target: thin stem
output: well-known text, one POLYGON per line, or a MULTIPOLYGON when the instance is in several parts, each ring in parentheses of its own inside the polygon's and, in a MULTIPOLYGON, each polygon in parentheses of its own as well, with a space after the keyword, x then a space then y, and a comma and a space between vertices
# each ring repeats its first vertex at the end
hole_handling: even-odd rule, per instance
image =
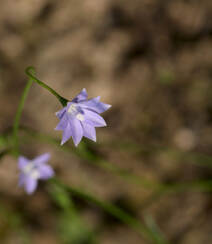
POLYGON ((26 68, 25 72, 30 79, 38 84, 49 91, 51 93, 59 100, 62 105, 62 106, 66 106, 68 101, 68 100, 61 96, 53 89, 47 85, 43 82, 36 78, 36 77, 30 72, 35 70, 34 67, 30 66, 26 68))
POLYGON ((13 127, 13 140, 14 152, 17 156, 19 149, 18 136, 18 132, 20 121, 20 120, 24 105, 26 99, 31 86, 33 82, 32 80, 29 80, 26 85, 23 92, 20 102, 18 106, 18 108, 15 117, 13 127))
MULTIPOLYGON (((63 147, 59 147, 59 149, 68 153, 73 153, 82 159, 94 164, 99 167, 112 173, 132 183, 145 188, 150 189, 161 194, 180 192, 182 192, 190 190, 194 191, 211 192, 212 190, 212 180, 196 180, 188 182, 175 183, 175 182, 171 183, 167 183, 157 182, 141 178, 141 177, 121 168, 108 161, 105 161, 97 156, 90 152, 90 156, 84 153, 79 149, 71 148, 65 145, 63 147)), ((25 133, 26 137, 24 136, 22 137, 23 141, 32 138, 45 143, 49 143, 58 147, 60 141, 46 134, 43 134, 26 127, 21 127, 21 130, 25 133)))
POLYGON ((146 239, 152 242, 153 243, 157 243, 159 242, 155 242, 155 239, 149 229, 137 219, 132 216, 128 213, 117 206, 111 203, 104 201, 101 200, 91 194, 84 191, 78 188, 72 187, 73 186, 68 186, 60 181, 59 179, 53 178, 49 180, 50 183, 55 184, 61 186, 65 189, 72 193, 74 195, 83 199, 88 202, 92 203, 101 208, 106 212, 111 215, 118 219, 122 222, 126 224, 136 231, 146 239))

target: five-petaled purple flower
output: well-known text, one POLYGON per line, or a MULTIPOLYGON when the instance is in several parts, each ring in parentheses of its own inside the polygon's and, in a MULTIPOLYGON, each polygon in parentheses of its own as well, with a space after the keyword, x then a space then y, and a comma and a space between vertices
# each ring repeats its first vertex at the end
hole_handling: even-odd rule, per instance
POLYGON ((61 144, 62 145, 72 136, 75 146, 77 146, 81 140, 83 136, 88 138, 96 142, 96 134, 95 127, 102 127, 106 126, 106 122, 104 120, 99 114, 105 111, 111 107, 111 105, 100 102, 100 97, 93 98, 88 100, 87 97, 88 96, 85 88, 70 102, 68 102, 66 107, 56 113, 56 116, 61 120, 55 129, 63 131, 63 136, 61 144))
POLYGON ((46 180, 52 177, 54 174, 52 167, 46 164, 49 160, 50 156, 50 154, 46 153, 37 157, 32 160, 30 160, 22 156, 19 157, 18 162, 18 166, 21 172, 20 174, 19 181, 19 186, 23 186, 28 194, 32 194, 36 189, 37 187, 37 183, 39 179, 46 180))

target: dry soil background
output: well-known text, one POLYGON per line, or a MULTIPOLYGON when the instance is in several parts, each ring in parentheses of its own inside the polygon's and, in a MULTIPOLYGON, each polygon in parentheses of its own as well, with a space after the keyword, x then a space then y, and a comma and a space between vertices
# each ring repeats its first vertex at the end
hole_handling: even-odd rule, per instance
MULTIPOLYGON (((120 0, 0 0, 0 132, 5 132, 12 124, 19 99, 27 80, 24 69, 31 64, 36 68, 37 76, 65 97, 71 99, 85 86, 90 97, 101 95, 102 101, 112 104, 112 108, 104 115, 109 127, 97 130, 98 145, 91 144, 97 154, 119 166, 147 179, 165 182, 177 182, 196 179, 211 179, 212 169, 192 164, 193 159, 181 157, 174 152, 197 152, 210 155, 212 145, 212 2, 208 0, 200 1, 134 0, 128 1, 120 0)), ((49 145, 32 141, 22 146, 22 153, 30 157, 49 150, 53 156, 51 162, 60 178, 68 184, 74 184, 92 192, 99 197, 118 204, 125 204, 128 210, 132 210, 134 215, 142 220, 145 213, 152 215, 164 234, 172 243, 183 244, 195 244, 212 243, 211 229, 212 223, 212 199, 210 194, 194 192, 179 193, 165 196, 149 202, 152 190, 129 184, 110 173, 93 166, 73 155, 65 154, 49 145)), ((29 198, 17 186, 17 171, 14 159, 7 155, 3 160, 0 169, 1 184, 0 189, 1 200, 13 209, 19 209, 27 215, 27 228, 30 232, 34 243, 60 243, 55 235, 54 214, 45 192, 45 188, 41 186, 34 196, 29 198)), ((30 92, 22 119, 24 125, 59 138, 61 134, 53 130, 57 123, 54 113, 61 108, 57 101, 45 90, 35 84, 30 92)), ((105 219, 104 215, 95 209, 84 207, 81 212, 91 226, 101 226, 98 239, 101 244, 138 244, 146 242, 132 230, 120 223, 105 219)), ((1 243, 20 243, 17 235, 8 231, 1 243)), ((1 229, 5 225, 0 221, 1 229)))

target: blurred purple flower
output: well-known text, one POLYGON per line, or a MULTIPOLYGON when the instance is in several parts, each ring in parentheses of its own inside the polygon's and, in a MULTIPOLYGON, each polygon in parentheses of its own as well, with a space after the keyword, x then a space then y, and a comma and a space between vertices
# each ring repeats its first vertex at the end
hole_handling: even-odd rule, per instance
POLYGON ((100 97, 93 98, 88 100, 87 97, 88 96, 85 87, 72 101, 68 103, 66 107, 56 113, 56 116, 61 120, 55 129, 56 130, 63 130, 63 136, 61 144, 62 145, 72 136, 75 146, 77 146, 81 140, 83 136, 96 142, 96 134, 95 127, 102 127, 106 126, 106 122, 104 120, 99 114, 105 111, 111 107, 111 105, 100 102, 100 97))
POLYGON ((46 180, 52 177, 54 174, 52 167, 46 164, 48 162, 50 158, 50 154, 46 153, 37 157, 32 160, 30 160, 22 156, 19 157, 18 162, 18 167, 21 172, 19 178, 19 186, 23 186, 28 194, 31 194, 36 190, 38 181, 39 179, 46 180))

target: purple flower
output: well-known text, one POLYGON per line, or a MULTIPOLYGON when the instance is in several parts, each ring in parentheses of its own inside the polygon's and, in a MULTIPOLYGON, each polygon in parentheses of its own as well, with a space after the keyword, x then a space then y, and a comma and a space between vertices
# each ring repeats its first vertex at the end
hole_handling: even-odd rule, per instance
POLYGON ((23 186, 28 194, 31 194, 36 190, 38 181, 40 179, 46 180, 52 177, 54 174, 52 167, 46 164, 49 160, 50 156, 50 154, 46 153, 37 157, 32 160, 30 160, 22 156, 19 157, 18 162, 18 166, 21 172, 20 174, 19 181, 19 186, 23 186))
POLYGON ((63 130, 63 136, 61 144, 62 145, 72 136, 75 146, 77 146, 81 140, 83 136, 92 140, 96 142, 96 134, 95 127, 101 127, 106 126, 106 122, 104 120, 99 114, 105 111, 111 107, 111 105, 100 102, 100 97, 93 98, 88 100, 87 97, 88 96, 85 88, 70 102, 68 102, 66 107, 56 113, 56 116, 61 120, 55 129, 56 130, 63 130))

